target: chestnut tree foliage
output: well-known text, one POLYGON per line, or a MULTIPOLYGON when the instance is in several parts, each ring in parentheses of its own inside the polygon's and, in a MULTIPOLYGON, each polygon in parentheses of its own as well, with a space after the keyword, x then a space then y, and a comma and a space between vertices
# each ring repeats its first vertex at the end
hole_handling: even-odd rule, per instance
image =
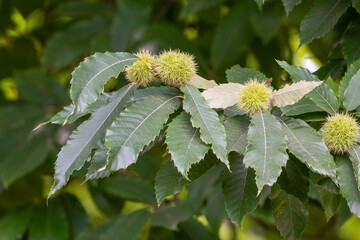
POLYGON ((38 0, 29 2, 2 0, 0 4, 0 53, 0 117, 0 239, 224 239, 224 231, 234 239, 240 236, 239 229, 251 222, 264 230, 255 234, 267 239, 313 239, 320 236, 324 239, 334 239, 345 222, 353 216, 360 218, 360 154, 358 121, 360 117, 360 1, 354 0, 243 0, 178 1, 152 0, 116 0, 78 1, 38 0), (321 66, 315 73, 298 64, 298 55, 305 51, 321 66))

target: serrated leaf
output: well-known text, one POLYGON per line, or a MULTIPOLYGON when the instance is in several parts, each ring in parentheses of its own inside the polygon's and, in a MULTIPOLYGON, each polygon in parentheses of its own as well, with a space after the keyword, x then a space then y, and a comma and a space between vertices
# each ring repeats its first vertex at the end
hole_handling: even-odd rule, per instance
POLYGON ((295 158, 291 156, 283 170, 277 181, 281 188, 287 192, 287 193, 299 198, 302 202, 306 202, 308 200, 309 184, 309 175, 308 171, 309 171, 305 165, 301 163, 295 158))
POLYGON ((227 154, 226 147, 226 139, 225 130, 224 126, 220 123, 219 118, 217 114, 214 110, 210 108, 206 101, 202 96, 198 89, 192 86, 185 86, 187 85, 181 87, 181 89, 184 93, 185 98, 183 102, 183 109, 191 115, 191 122, 194 128, 200 128, 200 138, 207 144, 211 144, 214 154, 224 163, 228 166, 227 154))
POLYGON ((240 92, 243 87, 243 85, 242 84, 232 83, 228 83, 226 84, 221 84, 215 87, 205 90, 202 94, 205 99, 211 108, 223 108, 223 109, 234 105, 238 103, 239 101, 240 92))
POLYGON ((138 89, 135 93, 131 101, 133 102, 136 101, 141 100, 145 98, 150 96, 163 95, 167 95, 176 96, 181 94, 181 92, 175 88, 173 87, 165 86, 161 86, 159 87, 147 87, 142 89, 138 89))
POLYGON ((180 105, 180 101, 178 96, 160 96, 151 96, 136 102, 122 112, 120 114, 106 131, 105 144, 109 150, 108 155, 108 163, 106 167, 108 170, 115 171, 121 169, 125 169, 130 165, 136 162, 139 154, 145 146, 149 144, 155 137, 159 135, 161 129, 168 119, 170 114, 174 112, 180 105))
POLYGON ((203 142, 200 138, 200 132, 198 128, 196 130, 191 124, 190 119, 190 115, 183 111, 180 115, 173 119, 173 120, 168 127, 165 141, 169 150, 169 152, 174 163, 179 172, 185 177, 187 178, 188 172, 192 165, 200 162, 208 151, 210 147, 203 142))
POLYGON ((290 118, 284 121, 280 119, 281 124, 284 131, 288 139, 287 145, 290 152, 296 156, 300 161, 304 163, 313 171, 323 175, 328 176, 336 180, 336 173, 335 175, 336 168, 333 159, 320 134, 317 133, 314 129, 309 126, 303 121, 299 119, 294 119, 290 118))
POLYGON ((237 153, 243 154, 245 151, 248 144, 247 136, 248 130, 250 123, 249 118, 246 116, 234 116, 236 117, 232 117, 225 121, 224 126, 225 126, 227 145, 227 150, 229 154, 232 151, 239 152, 237 153))
POLYGON ((256 182, 258 189, 258 193, 259 195, 264 185, 270 186, 275 183, 282 170, 281 168, 286 165, 288 158, 286 151, 286 145, 287 139, 281 128, 281 125, 274 116, 267 112, 260 112, 252 115, 251 122, 248 133, 248 139, 249 143, 244 158, 244 166, 254 168, 256 172, 256 182))
POLYGON ((83 113, 91 103, 96 101, 104 90, 104 84, 112 77, 117 77, 124 70, 125 66, 130 65, 138 59, 137 57, 131 54, 122 52, 113 53, 109 52, 97 53, 87 58, 74 70, 72 74, 70 94, 72 101, 75 106, 74 113, 83 113))
POLYGON ((351 111, 357 108, 360 104, 360 98, 359 94, 360 88, 360 69, 359 69, 356 74, 354 74, 351 78, 347 87, 344 92, 343 99, 343 105, 347 110, 351 111))
POLYGON ((315 4, 312 8, 307 14, 302 21, 300 27, 300 39, 301 45, 311 42, 313 40, 323 36, 331 30, 334 26, 341 16, 347 9, 350 5, 350 0, 320 0, 315 2, 315 4))
POLYGON ((271 97, 272 95, 271 102, 272 106, 282 107, 293 104, 297 102, 301 99, 308 93, 318 86, 322 84, 324 82, 316 81, 300 81, 289 85, 291 86, 287 85, 281 89, 272 92, 271 97))
POLYGON ((357 145, 353 147, 349 150, 349 157, 352 163, 353 168, 354 170, 354 174, 357 181, 359 190, 360 190, 360 149, 359 145, 357 145))
POLYGON ((323 188, 319 187, 319 192, 321 197, 322 203, 327 221, 329 221, 332 216, 334 216, 338 208, 341 201, 341 195, 337 194, 335 194, 323 188))
POLYGON ((232 82, 242 84, 244 84, 251 79, 256 79, 260 82, 266 82, 268 79, 264 74, 252 68, 243 68, 238 65, 236 65, 231 68, 227 70, 226 71, 227 82, 232 82))
POLYGON ((38 240, 45 239, 58 240, 69 239, 70 231, 68 221, 64 207, 62 203, 58 200, 54 201, 51 201, 48 205, 42 204, 37 210, 33 220, 30 227, 28 239, 32 240, 38 240))
POLYGON ((306 226, 307 222, 308 214, 308 210, 306 205, 296 197, 290 194, 287 194, 284 190, 279 189, 272 198, 271 203, 272 210, 276 225, 281 234, 284 239, 290 239, 295 240, 299 239, 306 226))
POLYGON ((102 178, 108 177, 111 173, 110 171, 105 168, 107 161, 107 155, 108 149, 102 144, 101 144, 92 156, 90 161, 91 163, 86 174, 86 181, 93 179, 102 178))
POLYGON ((339 91, 339 97, 340 101, 344 102, 344 93, 348 87, 350 82, 355 75, 359 74, 360 68, 360 59, 350 65, 350 66, 343 77, 340 82, 339 91))
POLYGON ((184 185, 188 182, 178 171, 175 167, 173 162, 171 161, 167 161, 159 170, 156 175, 155 180, 155 192, 157 203, 159 204, 168 196, 173 195, 179 193, 184 185))
MULTIPOLYGON (((333 91, 324 83, 319 86, 309 93, 307 95, 316 105, 320 107, 325 111, 333 115, 337 113, 339 108, 339 104, 337 99, 333 91)), ((298 82, 302 80, 309 81, 319 81, 319 79, 314 75, 310 73, 308 69, 303 68, 290 65, 286 62, 277 60, 277 63, 290 74, 294 82, 298 82)))
POLYGON ((24 235, 31 220, 33 213, 33 209, 29 207, 27 208, 9 211, 11 212, 0 219, 0 240, 13 240, 22 239, 24 235))
POLYGON ((105 130, 120 112, 131 97, 137 87, 134 85, 127 85, 116 92, 113 96, 108 104, 101 108, 95 111, 89 119, 81 124, 72 134, 69 138, 66 145, 61 149, 56 160, 55 173, 55 179, 48 196, 52 195, 58 190, 65 185, 73 171, 81 168, 88 159, 89 156, 92 149, 98 147, 98 142, 102 140, 105 135, 105 130))
POLYGON ((282 115, 291 116, 301 115, 302 114, 316 112, 320 112, 324 111, 323 109, 317 106, 314 102, 307 98, 302 98, 301 100, 296 103, 295 104, 282 107, 281 106, 282 115))
POLYGON ((238 226, 240 225, 243 218, 248 212, 251 212, 256 209, 260 198, 257 198, 257 189, 255 179, 255 174, 254 170, 250 168, 246 168, 243 162, 243 157, 236 153, 231 153, 229 159, 230 157, 230 168, 232 172, 225 171, 222 178, 222 184, 225 206, 228 215, 232 223, 236 224, 238 226))
POLYGON ((208 80, 196 74, 192 77, 188 84, 193 86, 199 89, 207 89, 212 88, 218 86, 218 84, 213 80, 208 80))
POLYGON ((282 0, 285 10, 287 15, 289 15, 289 14, 293 9, 294 7, 302 2, 302 0, 282 0))
POLYGON ((348 65, 352 64, 355 61, 360 58, 360 47, 358 43, 360 42, 360 26, 359 22, 354 22, 350 23, 343 38, 342 51, 347 64, 348 65))
POLYGON ((107 178, 99 182, 99 187, 105 191, 113 195, 123 198, 146 203, 153 204, 155 203, 155 198, 153 186, 139 178, 134 177, 117 175, 117 176, 107 178))
POLYGON ((336 161, 337 169, 338 182, 340 187, 340 191, 346 200, 351 212, 355 215, 360 218, 360 194, 352 165, 350 160, 346 157, 337 157, 336 161))

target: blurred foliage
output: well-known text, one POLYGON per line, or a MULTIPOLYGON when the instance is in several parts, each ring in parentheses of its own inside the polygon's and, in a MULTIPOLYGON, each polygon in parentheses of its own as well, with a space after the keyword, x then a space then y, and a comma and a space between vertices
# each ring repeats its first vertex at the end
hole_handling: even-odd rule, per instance
MULTIPOLYGON (((216 165, 202 176, 181 189, 180 193, 166 199, 159 208, 155 203, 153 183, 160 166, 170 157, 162 145, 143 154, 138 162, 125 171, 104 180, 96 180, 81 184, 84 179, 74 176, 70 184, 47 203, 46 198, 52 182, 53 167, 57 154, 72 130, 83 121, 86 117, 68 126, 48 126, 32 131, 39 123, 43 122, 70 102, 67 91, 73 68, 85 57, 97 52, 112 51, 136 52, 139 48, 146 48, 154 52, 177 48, 194 54, 198 63, 199 74, 208 79, 214 79, 220 83, 225 81, 225 70, 236 64, 245 67, 254 67, 273 79, 273 86, 279 87, 291 81, 274 59, 282 60, 314 70, 322 66, 316 73, 320 78, 337 83, 349 64, 359 57, 359 17, 360 1, 352 0, 353 5, 335 19, 328 33, 319 33, 320 38, 312 41, 305 35, 300 34, 300 24, 314 4, 324 4, 327 0, 318 1, 308 0, 240 0, 74 0, 0 0, 0 239, 233 239, 282 239, 273 222, 270 205, 265 196, 260 208, 251 216, 247 216, 242 223, 242 228, 231 225, 225 214, 219 182, 220 175, 216 165)), ((310 191, 309 220, 302 239, 360 239, 360 220, 352 217, 345 202, 340 203, 338 214, 327 221, 322 209, 320 191, 314 187, 310 191)), ((105 89, 112 91, 125 84, 125 79, 121 76, 108 82, 105 89)))

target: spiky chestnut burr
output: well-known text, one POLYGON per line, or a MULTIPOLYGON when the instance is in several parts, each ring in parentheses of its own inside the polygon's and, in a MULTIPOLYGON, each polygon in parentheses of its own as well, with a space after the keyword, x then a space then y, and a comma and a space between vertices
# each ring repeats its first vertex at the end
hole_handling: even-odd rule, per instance
POLYGON ((135 54, 135 55, 140 58, 130 66, 126 67, 125 72, 125 76, 128 81, 131 82, 135 83, 142 86, 147 86, 154 78, 154 74, 152 69, 156 62, 156 58, 150 53, 146 50, 139 50, 141 51, 135 54))

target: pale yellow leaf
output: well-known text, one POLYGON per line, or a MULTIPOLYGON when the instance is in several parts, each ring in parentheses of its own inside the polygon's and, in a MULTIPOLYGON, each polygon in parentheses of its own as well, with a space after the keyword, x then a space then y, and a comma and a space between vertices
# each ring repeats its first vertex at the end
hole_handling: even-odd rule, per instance
POLYGON ((302 81, 295 83, 291 85, 287 85, 283 88, 273 92, 271 100, 272 106, 282 107, 284 106, 293 104, 297 102, 301 99, 308 93, 312 91, 315 88, 323 83, 322 81, 308 81, 302 80, 302 81))
POLYGON ((237 103, 239 99, 239 95, 240 91, 243 87, 243 85, 242 84, 234 83, 229 83, 225 84, 221 84, 215 87, 208 89, 202 93, 202 94, 208 103, 211 108, 226 108, 233 105, 237 103))
POLYGON ((188 84, 193 86, 199 89, 207 89, 212 88, 216 86, 218 86, 214 80, 208 80, 196 74, 195 74, 193 78, 192 78, 188 84))

